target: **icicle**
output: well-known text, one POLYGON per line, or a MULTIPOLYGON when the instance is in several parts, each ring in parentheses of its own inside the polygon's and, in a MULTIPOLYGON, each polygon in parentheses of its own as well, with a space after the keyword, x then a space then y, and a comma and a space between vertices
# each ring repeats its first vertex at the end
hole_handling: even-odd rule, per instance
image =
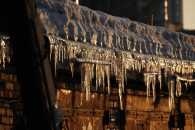
POLYGON ((92 70, 91 65, 92 64, 87 64, 88 70, 89 71, 88 74, 89 72, 88 76, 89 74, 90 85, 92 80, 92 75, 91 68, 92 70))
POLYGON ((158 79, 160 83, 160 90, 162 90, 162 78, 161 71, 161 67, 159 65, 158 70, 158 74, 159 72, 158 77, 158 79))
POLYGON ((96 92, 98 89, 99 77, 98 72, 99 74, 98 70, 99 66, 98 68, 98 64, 96 64, 96 92))
POLYGON ((185 82, 186 90, 188 90, 188 82, 189 81, 185 82))
POLYGON ((74 63, 70 63, 71 70, 72 76, 73 79, 74 71, 74 63))
POLYGON ((138 64, 136 59, 134 66, 135 70, 139 69, 138 68, 138 64))
POLYGON ((160 90, 162 90, 162 78, 160 73, 158 76, 158 79, 160 83, 160 90))
POLYGON ((149 71, 149 65, 147 63, 146 70, 148 73, 149 71))
POLYGON ((165 66, 164 69, 165 82, 166 84, 167 82, 167 66, 165 66))
POLYGON ((153 81, 152 82, 153 94, 153 102, 155 102, 156 98, 155 88, 156 82, 156 75, 153 75, 152 77, 153 81))
POLYGON ((186 73, 185 72, 185 67, 183 65, 182 70, 182 74, 186 73))
POLYGON ((64 59, 66 59, 66 49, 65 45, 63 49, 64 53, 64 59))
POLYGON ((176 78, 176 96, 178 97, 179 96, 178 91, 179 93, 179 88, 178 84, 179 80, 177 76, 176 78))
POLYGON ((174 83, 172 79, 171 82, 171 101, 172 105, 171 105, 174 109, 174 83))
POLYGON ((84 90, 84 84, 85 72, 84 63, 82 63, 81 66, 81 91, 83 94, 84 90))
POLYGON ((58 45, 58 61, 60 61, 61 57, 60 58, 61 52, 61 45, 58 45))
POLYGON ((64 48, 62 45, 61 50, 62 57, 61 60, 63 64, 64 59, 63 55, 64 56, 63 48, 64 48))
POLYGON ((133 72, 135 69, 135 65, 134 67, 135 62, 133 61, 131 65, 132 65, 133 72))
POLYGON ((107 65, 106 70, 107 78, 108 90, 108 94, 110 94, 110 67, 111 66, 107 65))
POLYGON ((171 101, 170 96, 168 100, 169 100, 169 107, 170 111, 172 107, 171 104, 172 106, 171 101))
MULTIPOLYGON (((124 72, 125 70, 124 70, 124 65, 123 62, 121 63, 121 78, 120 78, 122 83, 122 89, 124 93, 124 80, 126 80, 124 79, 124 72)), ((123 60, 122 60, 123 61, 123 60)))
POLYGON ((86 90, 87 84, 88 73, 87 70, 88 69, 86 65, 88 64, 86 63, 84 63, 84 69, 85 73, 84 78, 84 90, 86 90))
POLYGON ((138 68, 140 74, 141 71, 141 63, 138 62, 138 68))
POLYGON ((119 92, 120 104, 121 110, 123 110, 123 106, 122 97, 122 90, 121 81, 119 81, 118 86, 119 92))
POLYGON ((90 99, 90 72, 89 68, 90 70, 89 64, 85 63, 84 62, 85 70, 85 76, 84 83, 84 87, 86 90, 86 101, 89 101, 90 99))
POLYGON ((147 85, 147 75, 144 75, 144 80, 146 87, 147 85))
POLYGON ((172 108, 172 96, 171 92, 172 94, 171 87, 171 76, 169 75, 168 79, 168 83, 169 97, 169 105, 170 111, 172 108))
POLYGON ((147 80, 146 78, 147 86, 147 92, 146 90, 147 96, 147 103, 149 98, 150 92, 150 86, 149 81, 150 79, 149 78, 151 77, 147 76, 146 75, 147 80))
POLYGON ((124 68, 125 74, 125 81, 127 85, 127 68, 126 67, 124 68))
POLYGON ((92 76, 92 80, 94 77, 94 66, 96 65, 92 64, 92 68, 91 70, 92 76))
POLYGON ((181 96, 182 92, 182 86, 180 81, 178 79, 178 86, 179 92, 179 96, 181 96))
POLYGON ((81 100, 80 104, 82 107, 83 95, 85 93, 81 92, 81 98, 80 102, 81 100))
POLYGON ((56 56, 58 55, 57 52, 58 54, 57 50, 57 46, 55 46, 54 59, 55 72, 55 76, 57 76, 57 71, 56 73, 57 69, 56 66, 57 68, 57 61, 58 57, 56 56))
POLYGON ((189 82, 189 86, 191 87, 191 83, 193 82, 189 82))
POLYGON ((6 52, 7 61, 9 64, 10 61, 10 57, 11 59, 10 54, 9 50, 10 52, 9 47, 10 46, 6 45, 6 49, 7 47, 6 52))
POLYGON ((50 62, 51 60, 52 53, 53 45, 50 45, 50 62))
POLYGON ((5 69, 5 65, 6 51, 6 46, 5 48, 6 45, 4 40, 1 40, 1 58, 3 65, 4 70, 5 69))
POLYGON ((114 66, 113 68, 114 64, 114 56, 112 56, 111 59, 111 74, 114 75, 114 66))
POLYGON ((105 68, 103 64, 102 66, 102 79, 103 91, 105 91, 105 73, 104 68, 105 68))
POLYGON ((98 70, 99 75, 98 73, 99 77, 98 81, 99 79, 99 88, 101 84, 101 76, 103 72, 102 71, 102 65, 99 65, 99 70, 98 68, 99 72, 98 70))

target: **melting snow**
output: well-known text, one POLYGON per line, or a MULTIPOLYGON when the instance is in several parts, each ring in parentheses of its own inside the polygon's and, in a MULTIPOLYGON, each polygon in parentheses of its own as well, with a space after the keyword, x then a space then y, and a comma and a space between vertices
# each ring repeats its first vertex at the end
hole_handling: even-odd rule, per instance
POLYGON ((155 90, 156 84, 156 80, 158 79, 160 83, 160 89, 162 89, 162 77, 161 70, 164 69, 165 82, 167 83, 169 91, 169 105, 171 109, 174 102, 174 94, 181 95, 181 79, 177 77, 177 81, 176 90, 174 90, 174 84, 171 76, 178 73, 185 74, 193 74, 195 67, 195 63, 191 60, 195 60, 194 55, 195 45, 195 37, 181 33, 171 31, 165 28, 155 26, 151 26, 141 23, 129 20, 130 19, 112 16, 99 11, 95 11, 82 6, 77 5, 76 3, 69 0, 37 0, 37 5, 43 30, 45 34, 49 34, 54 36, 47 36, 50 38, 51 46, 50 55, 55 54, 55 71, 56 69, 56 65, 59 60, 70 59, 69 63, 71 68, 72 76, 74 72, 74 62, 81 62, 81 80, 82 92, 86 91, 86 99, 89 100, 90 96, 90 88, 92 79, 96 77, 96 89, 102 85, 105 91, 105 77, 107 77, 108 90, 108 94, 110 94, 110 75, 115 75, 118 83, 120 101, 121 103, 121 109, 123 108, 122 103, 122 92, 124 92, 124 82, 127 82, 127 70, 141 72, 142 69, 147 70, 144 74, 144 79, 146 87, 147 98, 150 94, 150 84, 152 84, 153 102, 156 98, 155 90), (80 41, 83 43, 77 42, 72 42, 75 41, 80 41), (61 37, 62 38, 53 37, 55 36, 61 37), (58 42, 51 42, 56 40, 58 42))
POLYGON ((96 89, 101 86, 105 92, 105 78, 107 77, 108 90, 108 94, 110 94, 110 75, 114 75, 116 78, 117 83, 118 81, 119 94, 121 105, 121 109, 123 108, 122 99, 122 92, 124 92, 124 82, 127 81, 127 77, 128 71, 126 70, 141 72, 145 70, 143 74, 146 87, 147 98, 149 97, 151 92, 150 89, 150 85, 152 85, 153 101, 155 103, 156 95, 155 91, 157 79, 160 84, 160 89, 162 89, 162 75, 161 70, 164 69, 164 75, 166 84, 167 83, 169 91, 169 103, 170 109, 174 106, 174 95, 181 96, 181 80, 190 83, 195 81, 194 79, 185 79, 178 76, 177 74, 193 74, 195 69, 195 63, 194 61, 174 59, 167 58, 153 55, 149 55, 132 52, 128 51, 124 51, 114 48, 107 48, 99 47, 79 42, 77 42, 55 37, 56 36, 47 35, 50 41, 50 46, 52 54, 55 55, 54 64, 55 62, 55 68, 56 70, 56 65, 59 60, 63 61, 64 59, 68 60, 71 68, 72 76, 74 72, 73 69, 75 63, 79 62, 81 67, 81 86, 82 92, 86 92, 86 100, 90 100, 90 87, 92 84, 92 79, 96 77, 96 89), (176 78, 176 90, 174 90, 174 83, 172 78, 175 74, 176 78), (60 51, 59 48, 63 50, 65 51, 60 51))
MULTIPOLYGON (((52 35, 47 35, 50 41, 50 61, 53 54, 54 55, 55 75, 57 75, 56 71, 58 62, 64 62, 65 59, 69 60, 69 64, 71 68, 72 77, 74 73, 74 64, 80 61, 81 75, 81 86, 82 92, 86 92, 86 100, 90 100, 90 87, 92 84, 92 79, 96 79, 96 89, 101 86, 105 92, 105 80, 107 77, 108 93, 110 95, 110 76, 114 75, 118 84, 121 109, 123 109, 122 98, 122 92, 124 92, 124 83, 127 82, 127 76, 130 71, 136 71, 140 73, 145 70, 143 74, 146 87, 147 98, 148 96, 149 98, 151 91, 153 95, 153 102, 155 102, 156 96, 155 90, 156 88, 156 82, 160 83, 160 89, 162 89, 162 75, 164 75, 169 91, 169 106, 171 110, 174 106, 174 95, 178 96, 182 96, 182 86, 181 81, 185 81, 186 89, 188 88, 188 84, 195 81, 194 79, 186 78, 182 78, 176 74, 193 74, 195 67, 194 57, 195 43, 195 37, 181 33, 175 32, 161 27, 151 26, 137 22, 132 21, 126 18, 115 17, 98 11, 94 11, 68 0, 37 0, 38 13, 39 13, 44 33, 52 35), (172 80, 172 76, 176 76, 176 86, 174 86, 174 80, 172 80), (164 70, 164 74, 160 73, 163 68, 164 70), (152 91, 150 89, 150 84, 152 87, 152 91), (77 42, 75 41, 83 41, 81 42, 77 42)), ((0 36, 0 42, 1 46, 0 53, 0 61, 5 69, 5 61, 9 62, 12 51, 6 39, 8 38, 0 36)), ((83 93, 80 97, 83 98, 83 93)))

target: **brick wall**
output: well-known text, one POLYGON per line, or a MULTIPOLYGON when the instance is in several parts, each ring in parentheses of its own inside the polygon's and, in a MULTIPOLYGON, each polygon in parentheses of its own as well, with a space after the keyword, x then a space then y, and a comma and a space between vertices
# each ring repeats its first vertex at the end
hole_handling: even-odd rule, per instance
POLYGON ((20 85, 21 84, 17 83, 17 76, 14 67, 10 66, 6 66, 6 68, 5 70, 0 67, 0 130, 15 130, 22 129, 24 126, 24 122, 23 107, 20 92, 20 85))
MULTIPOLYGON (((60 108, 64 110, 64 117, 62 121, 60 130, 80 130, 84 129, 103 130, 107 129, 109 125, 105 124, 106 120, 105 119, 106 110, 109 110, 109 113, 111 113, 110 108, 114 102, 109 101, 111 97, 107 95, 107 92, 97 91, 99 92, 93 91, 95 87, 91 86, 90 100, 86 102, 86 96, 84 92, 83 96, 80 91, 80 84, 76 84, 72 82, 65 81, 55 82, 56 93, 57 97, 57 101, 60 108)), ((170 111, 169 106, 168 97, 162 95, 158 100, 158 102, 154 103, 152 97, 150 96, 147 103, 147 96, 145 92, 137 90, 126 89, 124 96, 123 94, 124 110, 125 114, 124 119, 124 124, 123 128, 126 130, 173 130, 176 128, 170 128, 172 124, 177 123, 172 119, 177 117, 170 111)), ((183 125, 184 130, 195 130, 195 115, 194 110, 195 99, 180 99, 180 109, 182 116, 181 121, 182 127, 183 125)), ((111 88, 111 95, 118 95, 118 88, 111 88)), ((118 105, 115 106, 118 107, 118 105)))

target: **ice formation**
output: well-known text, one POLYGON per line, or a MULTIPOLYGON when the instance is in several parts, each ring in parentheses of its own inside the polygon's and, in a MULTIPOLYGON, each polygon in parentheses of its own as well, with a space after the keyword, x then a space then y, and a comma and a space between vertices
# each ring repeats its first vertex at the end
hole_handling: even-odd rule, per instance
MULTIPOLYGON (((162 87, 162 77, 167 84, 169 92, 169 106, 171 110, 174 106, 174 96, 182 96, 182 85, 181 81, 185 81, 186 89, 188 89, 188 84, 191 85, 195 80, 190 78, 183 78, 179 75, 187 74, 189 75, 194 73, 195 65, 194 58, 195 46, 195 37, 181 33, 175 32, 161 27, 151 26, 124 18, 115 17, 98 11, 94 11, 82 6, 80 6, 69 0, 37 0, 38 13, 39 13, 42 26, 44 32, 49 39, 50 43, 50 61, 54 56, 55 75, 57 75, 56 71, 58 62, 62 63, 68 59, 73 77, 74 71, 74 64, 80 63, 81 77, 81 91, 86 93, 86 100, 90 100, 90 87, 94 78, 96 82, 96 90, 102 86, 104 91, 106 86, 105 81, 107 79, 108 94, 110 94, 110 76, 115 75, 119 90, 120 106, 123 109, 122 93, 124 92, 125 81, 127 83, 129 71, 135 71, 143 74, 146 87, 147 100, 151 92, 153 97, 153 102, 155 102, 156 96, 155 89, 156 91, 156 83, 159 82, 161 91, 162 87), (176 76, 176 87, 174 84, 173 76, 176 76)), ((9 62, 12 51, 7 40, 8 38, 0 35, 0 42, 1 46, 0 53, 0 61, 5 69, 5 62, 9 62)), ((83 98, 83 92, 80 97, 83 98)))
POLYGON ((12 49, 11 49, 9 41, 8 42, 9 37, 4 35, 1 35, 0 33, 0 48, 1 46, 0 51, 0 64, 2 64, 4 69, 5 69, 5 65, 6 61, 8 64, 10 62, 11 52, 12 54, 12 49))
POLYGON ((146 87, 147 99, 151 94, 150 85, 152 86, 153 102, 155 102, 156 96, 155 90, 156 88, 157 78, 160 85, 160 89, 162 89, 162 74, 161 72, 164 68, 164 77, 168 87, 169 93, 169 105, 170 109, 174 107, 174 95, 181 96, 181 80, 190 83, 195 81, 194 79, 184 79, 176 74, 193 74, 195 67, 195 62, 187 60, 173 59, 152 55, 148 55, 129 51, 125 51, 114 48, 105 48, 74 41, 67 40, 53 36, 47 35, 50 41, 50 45, 51 51, 54 56, 55 69, 56 69, 56 65, 59 60, 63 61, 64 59, 68 60, 71 68, 72 76, 74 72, 74 63, 80 63, 81 67, 81 86, 82 92, 86 91, 86 100, 90 100, 90 87, 92 84, 92 79, 95 78, 96 82, 96 89, 101 86, 105 92, 105 79, 107 76, 108 94, 110 94, 110 75, 114 75, 118 84, 119 92, 119 96, 121 105, 121 109, 123 108, 122 99, 122 92, 124 92, 124 84, 128 78, 127 76, 129 71, 136 71, 143 74, 146 87), (174 84, 173 76, 176 76, 176 91, 174 84))
POLYGON ((165 56, 171 58, 183 59, 188 60, 195 60, 194 54, 195 48, 195 37, 193 36, 169 30, 165 28, 156 26, 152 26, 137 22, 129 20, 128 18, 124 18, 112 16, 99 11, 95 11, 83 6, 81 6, 70 0, 37 0, 37 11, 40 16, 42 27, 44 33, 60 37, 66 39, 77 40, 85 42, 92 45, 106 47, 117 48, 122 50, 138 52, 138 53, 153 54, 157 56, 165 56))
MULTIPOLYGON (((170 108, 174 107, 174 92, 177 95, 181 95, 181 87, 180 78, 177 78, 176 91, 173 84, 172 75, 177 74, 192 74, 195 66, 193 60, 195 60, 194 54, 195 50, 195 37, 181 33, 172 31, 162 27, 152 26, 130 20, 126 18, 122 18, 109 15, 99 11, 95 11, 82 6, 77 5, 76 3, 69 0, 37 0, 38 13, 39 13, 42 26, 44 33, 70 40, 64 40, 64 49, 57 51, 61 45, 59 45, 54 52, 57 52, 56 56, 60 54, 63 62, 63 58, 76 59, 76 61, 70 63, 72 74, 74 70, 74 62, 81 62, 82 87, 88 94, 90 91, 90 83, 95 74, 97 90, 100 85, 105 87, 105 76, 109 80, 110 75, 115 75, 118 85, 120 99, 122 103, 122 91, 124 91, 124 84, 127 80, 128 70, 143 73, 145 80, 147 97, 149 97, 150 93, 153 92, 153 101, 155 101, 156 95, 155 90, 157 79, 160 83, 160 89, 162 89, 162 77, 169 88, 169 104, 170 108), (76 41, 80 41, 84 44, 68 41, 71 40, 76 41), (103 64, 104 60, 106 62, 110 62, 110 65, 103 64), (150 91, 150 84, 152 87, 152 91, 150 91), (67 57, 63 56, 63 52, 67 57), (80 54, 80 58, 76 56, 80 54)), ((110 93, 110 84, 108 80, 108 93, 110 93)), ((54 62, 56 67, 57 58, 54 62)), ((87 98, 89 98, 89 94, 87 98)))

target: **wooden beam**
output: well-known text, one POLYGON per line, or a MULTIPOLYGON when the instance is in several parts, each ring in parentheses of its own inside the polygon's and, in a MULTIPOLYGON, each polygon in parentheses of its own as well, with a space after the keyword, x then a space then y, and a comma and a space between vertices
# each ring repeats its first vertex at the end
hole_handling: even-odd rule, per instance
POLYGON ((48 58, 43 58, 45 51, 46 46, 40 22, 39 17, 36 12, 36 0, 18 0, 20 1, 12 0, 3 0, 3 3, 6 8, 5 12, 8 19, 6 19, 9 26, 9 32, 13 48, 14 60, 14 64, 17 70, 18 78, 21 85, 21 91, 25 113, 26 114, 27 124, 29 130, 56 130, 54 114, 55 93, 52 75, 48 58))

